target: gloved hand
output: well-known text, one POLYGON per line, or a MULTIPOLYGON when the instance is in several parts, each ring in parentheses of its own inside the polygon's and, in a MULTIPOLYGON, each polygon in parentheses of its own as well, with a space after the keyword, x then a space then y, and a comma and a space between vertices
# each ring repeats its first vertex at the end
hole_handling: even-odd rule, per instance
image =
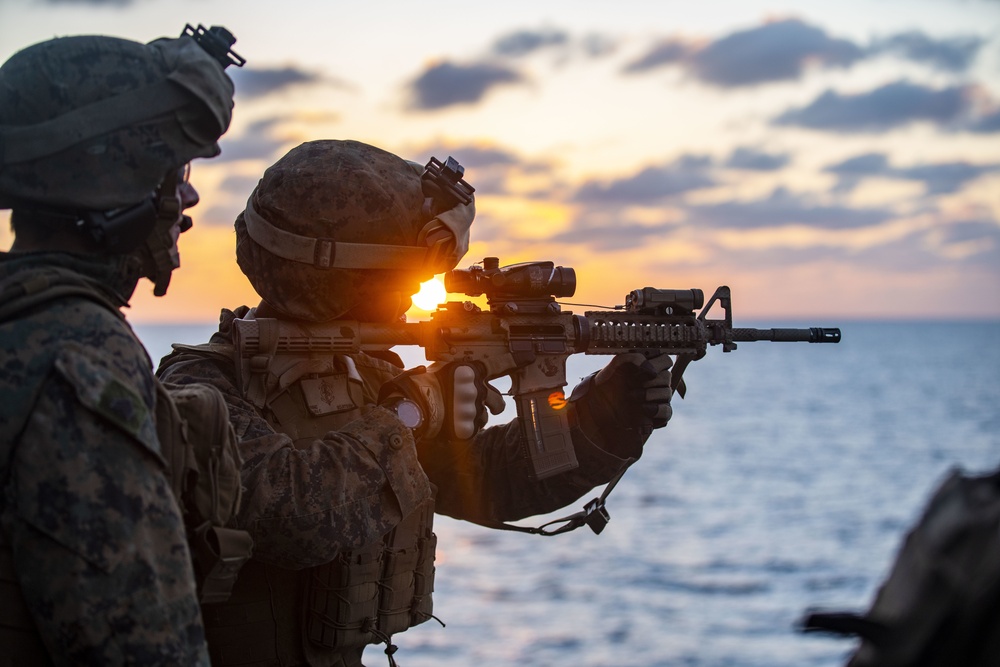
POLYGON ((585 434, 609 452, 622 457, 638 457, 652 430, 665 426, 672 415, 670 385, 672 360, 669 355, 663 354, 649 358, 639 352, 617 354, 604 369, 587 377, 574 388, 569 401, 585 434))
POLYGON ((474 437, 488 421, 487 408, 495 415, 503 409, 503 400, 497 391, 486 382, 485 368, 481 362, 453 363, 435 363, 427 368, 421 366, 407 371, 381 387, 379 395, 379 404, 385 403, 395 397, 402 396, 417 403, 424 415, 424 423, 413 434, 419 439, 431 439, 442 437, 452 440, 468 440, 474 437))

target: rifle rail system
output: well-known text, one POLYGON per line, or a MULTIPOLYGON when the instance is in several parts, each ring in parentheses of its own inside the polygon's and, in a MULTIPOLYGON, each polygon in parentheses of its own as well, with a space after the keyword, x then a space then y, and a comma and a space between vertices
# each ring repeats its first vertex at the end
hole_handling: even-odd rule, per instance
POLYGON ((509 375, 527 456, 536 479, 542 479, 577 467, 563 389, 566 383, 565 361, 570 354, 608 355, 629 352, 676 355, 670 389, 685 396, 683 373, 689 364, 705 355, 709 346, 721 345, 724 352, 735 351, 738 343, 762 341, 783 342, 840 343, 841 333, 839 328, 735 328, 732 324, 732 296, 729 286, 720 286, 706 304, 701 289, 659 289, 647 287, 629 292, 624 305, 608 311, 588 311, 579 316, 564 310, 555 298, 573 296, 576 286, 575 270, 545 260, 500 267, 498 258, 485 258, 481 266, 452 271, 444 276, 447 292, 487 297, 488 312, 469 301, 442 303, 427 322, 381 324, 347 321, 312 324, 265 319, 236 320, 235 341, 247 368, 260 365, 277 355, 333 355, 378 350, 398 345, 423 346, 428 361, 484 364, 489 379, 509 375), (721 320, 707 317, 716 304, 722 311, 721 320))

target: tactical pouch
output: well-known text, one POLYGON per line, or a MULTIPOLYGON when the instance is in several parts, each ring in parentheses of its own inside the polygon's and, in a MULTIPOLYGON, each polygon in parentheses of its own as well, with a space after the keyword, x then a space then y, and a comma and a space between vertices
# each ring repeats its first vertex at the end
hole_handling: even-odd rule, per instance
POLYGON ((353 646, 361 646, 379 641, 371 631, 378 611, 379 599, 379 580, 382 572, 381 543, 371 550, 342 554, 338 559, 310 570, 306 596, 305 633, 308 640, 322 647, 332 649, 353 646))
POLYGON ((431 593, 433 586, 436 537, 432 531, 434 503, 432 499, 421 504, 402 521, 386 538, 386 549, 384 558, 378 621, 380 631, 386 635, 391 635, 428 620, 431 616, 432 608, 431 593))
POLYGON ((342 554, 335 561, 309 570, 306 590, 305 635, 312 644, 328 649, 340 649, 384 642, 388 637, 431 618, 435 552, 437 539, 432 530, 434 503, 429 499, 411 513, 376 545, 367 551, 342 554))
POLYGON ((413 597, 410 610, 410 625, 414 626, 424 622, 432 617, 433 607, 432 593, 434 589, 435 565, 434 566, 437 541, 437 536, 428 530, 428 536, 421 539, 418 543, 418 552, 419 556, 414 576, 413 597))
POLYGON ((230 593, 239 569, 251 556, 252 540, 247 532, 224 527, 238 510, 242 491, 240 473, 242 461, 224 397, 215 386, 197 383, 183 385, 157 382, 156 428, 162 454, 167 462, 172 489, 183 512, 188 540, 193 557, 200 603, 224 602, 230 593))
POLYGON ((407 549, 390 549, 385 552, 378 613, 378 626, 381 632, 389 635, 406 630, 410 625, 410 609, 414 594, 415 572, 419 559, 418 546, 414 544, 407 549))

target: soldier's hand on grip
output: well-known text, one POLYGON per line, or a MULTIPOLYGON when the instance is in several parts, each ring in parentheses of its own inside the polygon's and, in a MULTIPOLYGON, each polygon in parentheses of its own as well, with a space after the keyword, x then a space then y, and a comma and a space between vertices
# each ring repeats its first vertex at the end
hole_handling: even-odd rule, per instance
POLYGON ((406 372, 381 388, 379 402, 383 403, 388 398, 394 395, 401 395, 417 403, 424 412, 424 424, 414 432, 417 438, 424 439, 443 437, 452 440, 468 440, 474 437, 488 421, 487 408, 495 414, 503 407, 502 397, 486 382, 485 369, 480 362, 433 363, 429 368, 419 367, 406 372))
POLYGON ((649 357, 637 352, 617 354, 604 369, 584 379, 574 390, 570 398, 582 428, 591 438, 599 441, 608 451, 624 456, 639 456, 641 447, 654 429, 664 427, 672 415, 670 386, 672 358, 665 354, 649 357))

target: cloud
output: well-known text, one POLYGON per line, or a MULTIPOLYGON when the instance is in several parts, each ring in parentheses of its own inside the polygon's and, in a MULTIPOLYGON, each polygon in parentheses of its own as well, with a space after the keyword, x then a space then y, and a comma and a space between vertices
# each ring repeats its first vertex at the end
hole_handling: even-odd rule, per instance
POLYGON ((585 58, 593 59, 607 56, 616 50, 618 43, 616 39, 608 35, 597 33, 589 33, 577 38, 563 30, 550 29, 525 29, 513 31, 497 38, 489 48, 487 57, 482 61, 491 63, 497 59, 511 61, 529 56, 542 51, 550 51, 556 55, 558 63, 563 64, 573 57, 581 55, 585 58))
POLYGON ((831 38, 823 30, 793 19, 765 24, 757 28, 735 33, 712 43, 694 55, 692 67, 697 76, 704 81, 725 87, 749 85, 770 81, 798 79, 807 65, 818 64, 826 67, 850 65, 863 56, 861 49, 847 40, 831 38))
POLYGON ((664 239, 677 226, 664 224, 658 225, 620 224, 597 224, 584 222, 583 224, 576 224, 570 229, 555 235, 547 240, 551 243, 584 246, 591 246, 599 249, 603 252, 636 248, 645 244, 648 238, 664 239))
POLYGON ((695 226, 706 226, 718 229, 754 229, 801 225, 822 229, 855 229, 877 225, 893 217, 889 210, 878 208, 853 208, 834 205, 816 204, 783 188, 776 188, 767 198, 745 201, 735 201, 687 207, 689 223, 695 226))
POLYGON ((243 211, 247 199, 260 180, 260 175, 251 175, 233 174, 225 177, 219 186, 207 207, 203 209, 199 206, 195 211, 195 222, 206 226, 225 227, 233 225, 236 216, 243 211))
POLYGON ((840 193, 849 192, 865 177, 885 174, 889 169, 888 159, 884 153, 866 153, 848 159, 836 164, 826 167, 824 171, 838 176, 838 181, 834 191, 840 193))
POLYGON ((1000 164, 977 165, 966 162, 952 162, 926 165, 895 170, 895 174, 901 178, 920 181, 925 185, 928 194, 948 194, 958 191, 967 183, 985 174, 1000 170, 1000 164))
POLYGON ((864 57, 864 51, 852 42, 831 37, 822 29, 809 25, 798 19, 788 19, 769 23, 750 29, 729 34, 702 47, 677 39, 663 41, 641 57, 624 68, 625 73, 640 72, 669 64, 680 63, 698 80, 720 87, 737 87, 784 80, 798 80, 808 66, 845 67, 864 57))
POLYGON ((884 39, 874 40, 869 48, 870 53, 894 52, 900 54, 913 61, 925 63, 946 71, 964 71, 968 68, 986 41, 978 37, 966 36, 936 40, 919 31, 912 31, 898 34, 884 39))
POLYGON ((478 169, 501 166, 513 166, 520 163, 520 159, 512 152, 498 147, 486 147, 467 144, 465 145, 434 145, 421 149, 421 154, 431 155, 443 159, 450 155, 454 157, 467 169, 478 169))
POLYGON ((626 73, 640 73, 667 65, 684 62, 697 51, 697 47, 679 39, 669 39, 657 44, 642 56, 626 65, 622 70, 626 73))
POLYGON ((706 172, 711 163, 710 159, 699 156, 683 156, 676 161, 667 165, 646 167, 633 176, 607 181, 590 180, 584 183, 573 196, 574 201, 587 204, 604 203, 619 205, 624 204, 633 204, 638 205, 655 203, 671 196, 714 186, 716 182, 706 172))
POLYGON ((829 89, 807 106, 787 110, 772 121, 776 125, 795 126, 840 132, 866 131, 871 132, 886 130, 920 121, 942 124, 954 123, 971 111, 971 88, 960 86, 936 89, 902 80, 879 87, 869 92, 854 94, 841 94, 829 89))
MULTIPOLYGON (((965 271, 975 266, 993 269, 1000 264, 1000 228, 994 222, 978 220, 956 221, 941 220, 928 229, 917 229, 900 237, 888 238, 861 248, 830 244, 820 244, 804 247, 735 247, 713 246, 707 261, 712 265, 777 268, 831 261, 844 265, 898 273, 927 272, 942 266, 959 266, 965 271)), ((706 262, 692 257, 691 264, 702 265, 706 262)), ((671 262, 676 268, 683 259, 671 262)))
POLYGON ((237 95, 242 98, 256 98, 268 95, 298 84, 312 84, 324 81, 323 76, 291 66, 279 68, 232 68, 228 72, 233 80, 236 88, 237 95))
POLYGON ((546 155, 539 157, 527 158, 515 151, 502 146, 479 143, 457 143, 446 141, 437 141, 432 143, 417 145, 404 148, 403 155, 417 161, 426 161, 431 155, 440 159, 451 156, 458 160, 466 169, 465 178, 476 190, 477 196, 502 194, 511 195, 524 199, 565 202, 572 188, 558 177, 558 160, 546 155))
POLYGON ((966 129, 976 133, 987 133, 1000 132, 1000 109, 982 116, 969 124, 966 129))
POLYGON ((949 224, 940 229, 939 239, 945 244, 965 243, 971 241, 991 240, 996 244, 996 248, 1000 251, 1000 227, 994 221, 980 220, 964 220, 949 224))
POLYGON ((1000 163, 986 164, 975 164, 963 161, 927 164, 904 168, 890 167, 887 157, 881 153, 866 153, 827 167, 823 171, 839 176, 837 191, 851 190, 862 178, 877 176, 922 182, 928 195, 950 194, 958 191, 967 183, 985 174, 1000 171, 1000 163))
MULTIPOLYGON (((591 246, 606 251, 638 248, 655 239, 660 241, 683 230, 742 230, 747 231, 800 225, 822 230, 852 230, 875 226, 895 217, 890 210, 878 208, 855 208, 814 203, 807 198, 793 194, 780 187, 762 199, 699 205, 673 205, 671 220, 652 224, 619 221, 618 216, 608 216, 592 209, 582 208, 570 228, 546 240, 553 243, 591 246), (679 212, 683 220, 676 220, 679 212)), ((780 255, 794 255, 794 262, 804 262, 809 251, 797 249, 792 253, 778 247, 772 251, 780 255)), ((711 234, 700 233, 699 242, 712 244, 711 234)), ((825 248, 814 248, 818 258, 829 252, 825 248)))
POLYGON ((259 182, 261 177, 260 175, 250 176, 249 175, 228 175, 222 182, 219 187, 220 191, 230 194, 244 197, 248 197, 259 182))
POLYGON ((798 19, 789 18, 734 32, 713 41, 696 40, 674 36, 660 41, 644 54, 624 66, 623 73, 636 74, 671 65, 679 65, 695 78, 705 83, 724 88, 756 85, 770 82, 799 80, 808 68, 848 67, 877 55, 889 53, 939 69, 955 72, 967 70, 985 42, 983 38, 972 36, 935 39, 920 31, 910 31, 875 40, 866 47, 850 40, 832 37, 823 29, 798 19))
POLYGON ((539 162, 528 162, 513 151, 497 146, 469 144, 457 144, 445 142, 428 144, 407 151, 409 156, 418 161, 426 161, 431 155, 442 160, 450 155, 459 161, 466 170, 465 179, 476 188, 477 195, 508 193, 507 180, 513 173, 537 173, 551 171, 551 165, 539 162))
POLYGON ((592 58, 596 58, 608 55, 616 51, 618 46, 617 40, 608 36, 594 33, 584 36, 580 41, 580 47, 585 55, 592 58))
POLYGON ((881 153, 866 153, 848 159, 840 163, 825 168, 824 171, 843 176, 864 176, 884 173, 888 168, 888 160, 885 154, 881 153))
POLYGON ((790 159, 787 154, 774 154, 747 147, 738 147, 732 153, 724 165, 728 168, 758 171, 772 171, 777 170, 787 165, 790 159))
POLYGON ((519 57, 524 56, 543 48, 553 46, 561 46, 567 44, 569 37, 567 33, 559 30, 519 30, 500 37, 494 43, 491 50, 495 55, 503 57, 519 57))
POLYGON ((965 272, 975 266, 993 269, 1000 265, 1000 229, 995 222, 977 219, 952 221, 941 219, 928 229, 917 230, 910 234, 848 254, 844 253, 844 258, 855 264, 877 267, 881 270, 911 272, 916 267, 925 272, 944 265, 960 265, 965 272))
POLYGON ((271 117, 254 122, 244 132, 237 136, 226 134, 220 140, 220 146, 223 152, 212 162, 232 162, 246 160, 262 160, 271 163, 290 141, 288 139, 274 136, 271 130, 287 119, 280 117, 271 117))
POLYGON ((479 102, 489 90, 499 85, 519 83, 524 80, 520 73, 505 66, 485 62, 462 65, 446 61, 429 67, 410 84, 411 108, 423 110, 431 110, 459 104, 469 104, 479 102))

